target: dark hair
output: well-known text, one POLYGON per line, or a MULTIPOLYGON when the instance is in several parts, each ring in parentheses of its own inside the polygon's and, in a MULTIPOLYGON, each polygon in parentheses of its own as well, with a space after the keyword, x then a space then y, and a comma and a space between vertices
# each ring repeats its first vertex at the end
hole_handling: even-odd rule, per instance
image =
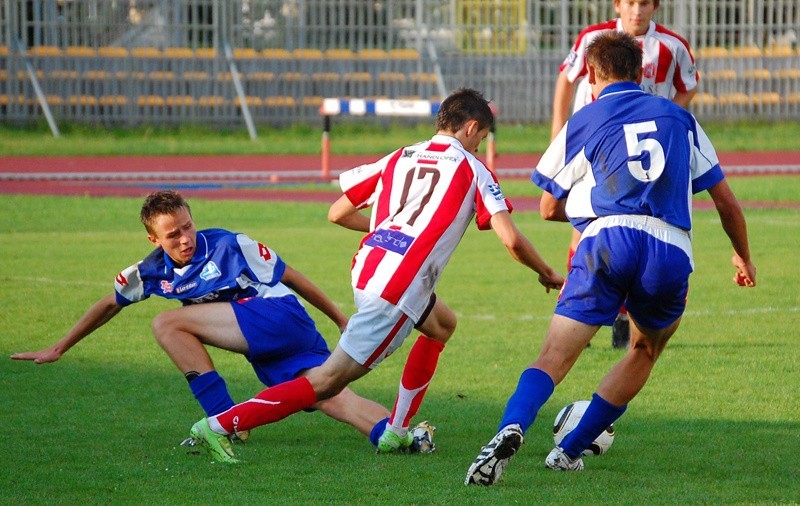
POLYGON ((436 131, 455 132, 461 129, 469 120, 477 120, 480 130, 494 126, 494 116, 488 102, 481 93, 473 89, 465 88, 459 88, 451 93, 441 104, 436 120, 436 131))
POLYGON ((179 193, 170 190, 152 192, 147 196, 142 206, 140 214, 140 219, 148 232, 153 234, 152 225, 158 216, 165 215, 172 215, 184 208, 191 214, 191 210, 189 205, 179 193))
POLYGON ((587 64, 592 65, 599 78, 606 81, 637 81, 641 71, 643 55, 641 47, 632 36, 623 32, 613 31, 608 31, 597 37, 587 48, 586 57, 587 64))
MULTIPOLYGON (((653 3, 655 8, 659 8, 660 6, 660 0, 653 0, 653 3)), ((622 1, 620 0, 615 0, 615 5, 619 4, 622 1)))

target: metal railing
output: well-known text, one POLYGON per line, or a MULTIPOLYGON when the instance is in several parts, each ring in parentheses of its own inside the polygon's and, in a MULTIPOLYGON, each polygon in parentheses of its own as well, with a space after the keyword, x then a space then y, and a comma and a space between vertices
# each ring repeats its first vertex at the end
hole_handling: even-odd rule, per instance
MULTIPOLYGON (((255 124, 282 125, 319 122, 318 108, 325 97, 438 99, 459 85, 478 88, 499 105, 501 123, 548 122, 557 70, 578 32, 587 25, 615 17, 612 0, 449 0, 237 0, 4 0, 0 5, 0 120, 23 123, 41 120, 49 108, 55 123, 64 121, 117 125, 200 123, 227 126, 245 125, 248 111, 255 124), (230 45, 232 59, 225 59, 224 45, 230 45)), ((796 34, 800 31, 800 8, 795 0, 675 0, 662 3, 656 19, 686 37, 694 49, 702 84, 691 108, 701 118, 756 118, 771 120, 800 118, 800 56, 796 34)))

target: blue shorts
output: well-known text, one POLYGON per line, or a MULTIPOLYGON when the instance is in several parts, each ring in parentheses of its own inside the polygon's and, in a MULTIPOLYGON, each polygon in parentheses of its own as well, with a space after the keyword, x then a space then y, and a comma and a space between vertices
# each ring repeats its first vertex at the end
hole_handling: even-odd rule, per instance
MULTIPOLYGON (((590 325, 611 325, 623 304, 634 321, 647 328, 658 329, 667 327, 682 315, 685 309, 689 275, 692 271, 692 262, 685 249, 659 239, 654 236, 663 233, 675 235, 676 231, 659 229, 652 233, 645 230, 621 226, 614 226, 593 231, 591 235, 582 237, 572 261, 572 265, 556 306, 555 313, 590 325)), ((677 234, 686 233, 678 230, 677 234)))
POLYGON ((318 366, 325 362, 330 353, 328 346, 316 328, 314 322, 294 295, 274 298, 260 298, 256 297, 231 303, 240 328, 249 346, 249 353, 247 357, 260 381, 269 387, 293 379, 303 370, 318 366))

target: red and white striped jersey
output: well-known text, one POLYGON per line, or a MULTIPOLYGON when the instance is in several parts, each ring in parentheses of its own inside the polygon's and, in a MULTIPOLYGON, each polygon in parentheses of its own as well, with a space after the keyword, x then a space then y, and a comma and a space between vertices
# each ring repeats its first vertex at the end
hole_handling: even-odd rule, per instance
POLYGON ((375 294, 395 305, 416 322, 424 310, 444 268, 474 216, 479 229, 489 229, 491 215, 511 209, 494 175, 454 137, 436 134, 431 140, 402 148, 374 163, 361 166, 341 174, 339 180, 342 190, 354 206, 360 209, 372 206, 370 228, 353 260, 352 271, 353 288, 375 294))
MULTIPOLYGON (((685 92, 694 89, 697 85, 699 78, 696 71, 694 59, 687 41, 663 26, 651 21, 648 31, 643 35, 635 37, 643 49, 643 70, 641 88, 647 93, 672 99, 676 91, 685 92)), ((586 51, 591 42, 599 35, 610 30, 624 31, 621 19, 616 19, 590 26, 580 33, 571 51, 560 67, 561 72, 565 70, 568 80, 573 83, 580 79, 576 91, 573 106, 573 113, 592 101, 591 90, 586 79, 582 79, 588 72, 585 61, 586 51)))

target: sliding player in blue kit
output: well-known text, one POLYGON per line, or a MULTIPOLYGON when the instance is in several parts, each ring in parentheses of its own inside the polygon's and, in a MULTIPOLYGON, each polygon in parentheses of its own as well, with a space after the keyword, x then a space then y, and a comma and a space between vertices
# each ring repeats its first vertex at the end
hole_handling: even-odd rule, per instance
POLYGON ((751 261, 744 215, 721 170, 716 153, 694 116, 669 100, 644 93, 637 83, 641 76, 642 50, 630 35, 614 31, 599 36, 587 49, 588 79, 597 100, 577 112, 554 139, 531 178, 544 192, 540 212, 546 220, 570 221, 583 234, 539 356, 522 374, 505 410, 497 434, 482 450, 467 472, 465 484, 491 485, 499 480, 507 464, 523 443, 526 430, 532 425, 540 409, 577 360, 582 350, 602 325, 611 325, 623 303, 630 313, 631 345, 624 358, 603 378, 578 426, 545 459, 546 468, 575 472, 583 469, 581 454, 601 432, 623 414, 627 406, 645 384, 666 343, 678 327, 685 309, 689 275, 693 270, 691 235, 691 193, 708 190, 733 247, 734 282, 742 286, 755 287, 756 269, 751 261))
MULTIPOLYGON (((208 417, 218 414, 235 405, 224 380, 216 370, 205 345, 243 354, 251 364, 258 378, 268 386, 288 381, 323 363, 330 354, 328 347, 295 292, 331 319, 342 332, 349 319, 326 294, 299 272, 288 265, 270 248, 244 235, 221 229, 196 230, 189 206, 180 194, 172 191, 157 191, 148 196, 141 209, 140 218, 148 233, 148 240, 158 247, 143 260, 121 271, 114 281, 115 292, 96 302, 61 340, 43 350, 11 355, 15 360, 32 360, 39 364, 57 361, 66 351, 110 320, 126 307, 154 295, 181 301, 184 306, 157 314, 151 326, 157 341, 188 381, 190 389, 208 417)), ((314 406, 332 418, 348 423, 367 436, 376 445, 390 414, 386 408, 345 388, 341 393, 314 406)))

